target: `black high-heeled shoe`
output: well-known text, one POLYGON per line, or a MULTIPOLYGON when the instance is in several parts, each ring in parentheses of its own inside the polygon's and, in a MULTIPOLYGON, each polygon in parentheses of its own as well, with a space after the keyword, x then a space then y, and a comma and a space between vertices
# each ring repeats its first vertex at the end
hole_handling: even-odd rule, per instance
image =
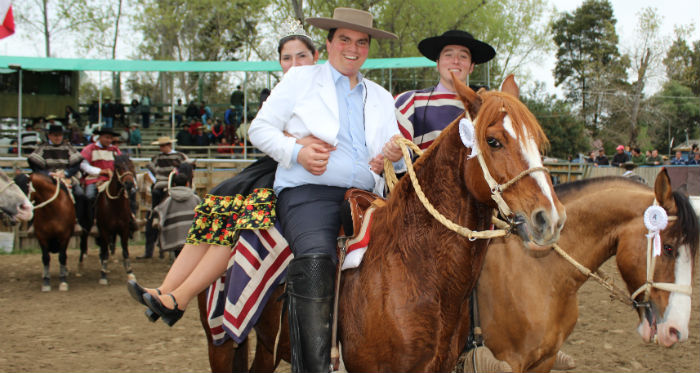
MULTIPOLYGON (((148 292, 134 280, 129 280, 127 283, 127 288, 132 298, 141 304, 147 306, 143 299, 143 294, 147 294, 148 292)), ((144 312, 150 322, 155 322, 160 316, 149 308, 144 312)), ((160 295, 161 294, 160 290, 156 288, 156 292, 160 295)))
POLYGON ((172 327, 184 314, 183 310, 178 309, 178 304, 176 300, 172 294, 166 294, 172 298, 174 305, 174 309, 170 309, 165 307, 159 299, 146 292, 143 296, 145 302, 149 309, 159 315, 162 319, 167 325, 172 327))

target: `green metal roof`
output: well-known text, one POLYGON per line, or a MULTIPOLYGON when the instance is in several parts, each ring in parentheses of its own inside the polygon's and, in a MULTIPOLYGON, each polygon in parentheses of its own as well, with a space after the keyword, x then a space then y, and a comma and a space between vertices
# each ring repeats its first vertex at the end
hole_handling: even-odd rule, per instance
MULTIPOLYGON (((278 61, 174 61, 152 60, 120 60, 86 59, 52 58, 0 56, 0 73, 7 73, 12 72, 11 65, 18 65, 24 70, 43 71, 56 70, 79 71, 117 71, 121 72, 134 71, 181 72, 231 72, 235 71, 250 72, 260 72, 281 71, 278 61)), ((437 64, 424 57, 408 57, 404 58, 389 58, 367 59, 363 65, 363 69, 389 69, 427 67, 432 67, 437 64)))

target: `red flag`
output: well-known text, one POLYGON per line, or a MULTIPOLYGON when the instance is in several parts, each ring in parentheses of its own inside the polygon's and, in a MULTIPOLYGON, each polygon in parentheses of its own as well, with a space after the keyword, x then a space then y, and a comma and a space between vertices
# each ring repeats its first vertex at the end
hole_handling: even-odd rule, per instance
POLYGON ((3 20, 0 24, 0 39, 4 38, 13 34, 15 29, 15 26, 13 17, 11 4, 11 0, 0 0, 0 20, 3 20))

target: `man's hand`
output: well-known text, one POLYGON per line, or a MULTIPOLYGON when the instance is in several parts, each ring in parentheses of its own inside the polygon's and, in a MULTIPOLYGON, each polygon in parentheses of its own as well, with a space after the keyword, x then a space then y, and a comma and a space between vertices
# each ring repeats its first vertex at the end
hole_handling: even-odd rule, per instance
POLYGON ((396 162, 401 159, 403 154, 399 145, 398 146, 394 140, 404 138, 400 135, 394 135, 383 147, 382 153, 379 154, 370 160, 369 164, 372 171, 379 175, 383 172, 384 168, 384 158, 388 159, 392 162, 396 162))
MULTIPOLYGON (((297 158, 297 162, 303 166, 310 173, 317 176, 322 175, 326 170, 331 149, 321 144, 316 143, 312 143, 304 146, 299 152, 297 158)), ((324 143, 322 144, 329 145, 324 143)))
POLYGON ((100 176, 105 176, 110 177, 111 175, 111 170, 107 169, 101 169, 99 173, 100 176))
POLYGON ((56 178, 61 179, 65 178, 65 174, 63 170, 56 170, 58 171, 50 172, 49 175, 56 178))

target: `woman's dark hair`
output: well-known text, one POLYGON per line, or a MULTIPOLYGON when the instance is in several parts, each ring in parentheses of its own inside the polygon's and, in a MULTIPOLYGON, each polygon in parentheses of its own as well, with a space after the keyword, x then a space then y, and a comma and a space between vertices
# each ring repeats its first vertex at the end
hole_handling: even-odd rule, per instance
POLYGON ((288 42, 292 40, 298 40, 305 44, 305 45, 311 52, 313 55, 316 51, 316 48, 310 38, 302 35, 291 35, 281 38, 278 45, 278 54, 281 59, 281 51, 284 45, 288 42))

